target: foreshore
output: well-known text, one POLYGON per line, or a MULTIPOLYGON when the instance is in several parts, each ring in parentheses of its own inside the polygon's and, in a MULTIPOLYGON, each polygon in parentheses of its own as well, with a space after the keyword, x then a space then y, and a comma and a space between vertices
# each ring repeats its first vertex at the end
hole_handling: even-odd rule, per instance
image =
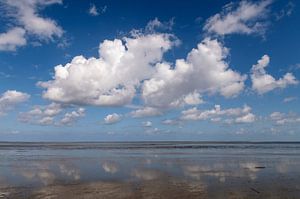
POLYGON ((91 198, 110 199, 206 199, 236 199, 245 198, 280 199, 278 198, 300 199, 300 143, 203 143, 199 142, 189 143, 173 143, 99 143, 61 144, 50 145, 46 143, 30 145, 2 146, 0 150, 0 199, 87 199, 91 198))

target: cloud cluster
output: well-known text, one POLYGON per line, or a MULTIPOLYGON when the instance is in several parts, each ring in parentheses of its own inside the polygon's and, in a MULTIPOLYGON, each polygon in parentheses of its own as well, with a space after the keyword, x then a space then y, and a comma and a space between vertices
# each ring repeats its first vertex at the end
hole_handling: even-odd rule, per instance
POLYGON ((77 119, 84 116, 85 110, 85 109, 80 107, 70 112, 66 112, 63 116, 62 118, 57 118, 61 113, 65 112, 65 107, 60 104, 56 103, 51 103, 51 104, 44 106, 37 106, 33 107, 33 109, 27 112, 24 112, 20 113, 18 118, 21 122, 39 125, 70 125, 74 123, 77 119))
MULTIPOLYGON (((81 105, 106 106, 121 106, 130 104, 135 97, 140 97, 142 101, 142 108, 131 111, 128 115, 134 118, 157 116, 169 109, 188 106, 196 106, 203 103, 202 95, 221 95, 227 98, 236 96, 245 89, 244 83, 247 76, 231 69, 226 60, 229 54, 229 50, 219 40, 206 37, 193 49, 187 55, 186 59, 177 59, 173 64, 165 61, 163 57, 168 50, 177 45, 178 41, 174 35, 148 31, 144 34, 138 31, 129 36, 122 39, 106 40, 99 45, 99 58, 86 58, 82 56, 75 56, 69 64, 56 66, 53 80, 38 83, 44 90, 43 97, 57 103, 81 105)), ((196 108, 191 108, 182 112, 181 120, 207 120, 226 123, 250 123, 256 121, 256 116, 252 113, 250 107, 227 109, 222 110, 217 104, 214 109, 201 111, 196 108)), ((290 85, 299 83, 290 72, 277 80, 266 72, 265 68, 269 65, 270 59, 268 55, 264 55, 251 70, 252 89, 258 93, 262 94, 277 88, 284 88, 290 85)), ((270 1, 263 1, 259 3, 241 2, 237 10, 230 14, 238 17, 242 9, 248 12, 250 21, 255 19, 251 13, 256 9, 266 11, 270 1)), ((121 120, 121 115, 115 113, 106 116, 104 120, 105 124, 112 124, 121 120)), ((152 30, 164 25, 156 19, 150 22, 147 27, 152 30)), ((171 120, 163 123, 169 124, 173 123, 171 120)))
POLYGON ((221 105, 215 105, 214 109, 208 110, 199 110, 195 107, 187 110, 182 111, 181 120, 208 120, 214 122, 222 122, 230 124, 235 123, 250 123, 254 122, 256 118, 254 114, 252 112, 251 114, 251 109, 249 106, 245 105, 241 108, 237 108, 221 109, 221 105))
MULTIPOLYGON (((124 106, 132 103, 133 99, 139 98, 141 103, 138 109, 131 111, 128 115, 134 118, 147 117, 162 115, 164 111, 176 108, 188 107, 177 120, 165 120, 162 124, 177 125, 186 120, 206 120, 228 124, 251 123, 256 120, 256 116, 251 112, 251 108, 246 105, 240 108, 221 109, 221 105, 216 105, 212 110, 200 110, 194 106, 204 103, 203 96, 208 95, 220 95, 226 98, 237 97, 244 89, 247 76, 231 69, 227 61, 229 50, 217 39, 206 37, 182 59, 175 59, 174 63, 167 62, 164 58, 165 54, 175 46, 179 45, 180 41, 172 34, 158 33, 156 29, 167 30, 172 30, 173 20, 163 23, 156 18, 148 23, 143 34, 141 30, 132 31, 130 36, 121 39, 105 40, 99 45, 99 57, 86 58, 81 55, 74 57, 69 64, 55 66, 53 79, 36 83, 43 88, 43 98, 54 102, 46 106, 36 106, 32 110, 19 114, 19 120, 27 123, 43 125, 69 125, 85 115, 85 109, 80 107, 70 112, 66 112, 66 108, 77 106, 124 106)), ((18 47, 26 44, 26 35, 34 35, 40 40, 51 40, 55 37, 62 37, 63 31, 54 20, 38 16, 38 12, 41 8, 62 2, 58 0, 40 0, 22 1, 5 0, 4 2, 11 14, 17 21, 18 27, 13 28, 6 33, 0 34, 0 50, 14 50, 18 47)), ((204 29, 207 33, 221 35, 236 33, 244 34, 259 33, 264 31, 270 0, 265 0, 257 3, 241 1, 235 9, 235 4, 230 4, 225 7, 223 12, 212 17, 207 20, 204 29)), ((271 59, 265 54, 251 70, 252 89, 261 94, 268 92, 277 88, 284 88, 298 83, 293 74, 287 73, 277 80, 265 71, 271 59)), ((0 116, 19 102, 5 102, 5 93, 0 99, 0 116)), ((104 124, 111 124, 119 122, 123 116, 114 112, 104 118, 104 124)), ((296 120, 287 119, 283 121, 284 115, 280 118, 271 120, 281 123, 289 123, 296 120)), ((99 15, 96 5, 92 5, 89 11, 91 15, 99 15)), ((142 126, 151 127, 152 123, 148 120, 142 126)), ((19 101, 25 101, 27 96, 23 96, 19 101)))
POLYGON ((37 106, 33 107, 33 109, 27 112, 20 113, 19 116, 19 121, 26 123, 32 123, 42 125, 50 125, 54 123, 54 117, 60 113, 63 109, 61 105, 60 104, 52 103, 46 106, 37 106))
POLYGON ((270 114, 269 118, 273 121, 278 125, 282 125, 295 123, 300 123, 300 117, 293 113, 285 114, 287 113, 276 112, 274 112, 270 114))
POLYGON ((153 74, 154 70, 152 66, 156 63, 161 61, 164 53, 172 47, 176 42, 171 34, 150 34, 148 35, 136 35, 133 37, 125 37, 123 41, 118 39, 112 40, 105 40, 99 47, 99 58, 91 58, 87 59, 82 56, 77 56, 69 63, 64 66, 60 65, 55 67, 55 74, 53 80, 46 82, 40 82, 39 85, 47 89, 43 94, 44 98, 58 102, 76 104, 80 104, 102 106, 120 106, 130 103, 135 95, 136 88, 142 80, 149 78, 153 74))
POLYGON ((265 20, 269 12, 268 7, 272 1, 270 0, 265 0, 258 2, 252 2, 244 0, 237 5, 234 3, 230 3, 224 6, 222 12, 215 15, 209 18, 206 22, 203 30, 209 33, 220 35, 235 34, 233 33, 244 34, 261 33, 265 32, 266 24, 265 20))
POLYGON ((293 74, 289 73, 287 73, 281 78, 277 80, 272 76, 268 74, 267 73, 265 69, 269 64, 270 60, 270 58, 268 55, 264 55, 259 61, 258 59, 258 63, 252 67, 251 71, 252 89, 259 93, 259 94, 263 94, 277 88, 285 88, 290 85, 294 85, 298 84, 298 81, 293 74))
POLYGON ((49 18, 41 17, 38 13, 39 10, 47 6, 55 4, 60 4, 63 2, 60 0, 29 0, 31 1, 23 0, 17 0, 19 1, 11 0, 5 0, 1 2, 6 10, 6 15, 14 20, 15 26, 16 27, 12 28, 5 33, 0 34, 0 50, 5 51, 14 51, 18 47, 26 45, 26 35, 34 36, 41 40, 46 41, 53 40, 54 37, 61 37, 63 33, 62 28, 53 20, 49 18))
POLYGON ((232 70, 224 60, 228 54, 228 49, 224 47, 219 41, 206 38, 194 49, 188 54, 186 60, 180 59, 176 60, 175 66, 173 67, 168 63, 158 63, 155 67, 155 72, 151 79, 145 81, 142 88, 142 97, 147 105, 157 107, 172 107, 177 106, 180 104, 198 104, 202 102, 201 98, 201 94, 205 93, 214 94, 218 93, 226 97, 233 97, 239 94, 243 90, 246 77, 232 70))
POLYGON ((27 42, 25 38, 25 30, 21 28, 15 27, 17 28, 10 29, 8 32, 0 34, 0 51, 15 51, 17 47, 23 46, 26 45, 27 42))
POLYGON ((30 96, 29 94, 13 90, 7 90, 7 91, 0 95, 0 116, 6 115, 7 112, 13 109, 19 104, 28 100, 30 96))
POLYGON ((76 110, 71 112, 65 113, 64 117, 61 119, 60 124, 65 125, 69 125, 73 123, 79 118, 85 116, 85 109, 81 107, 76 110))

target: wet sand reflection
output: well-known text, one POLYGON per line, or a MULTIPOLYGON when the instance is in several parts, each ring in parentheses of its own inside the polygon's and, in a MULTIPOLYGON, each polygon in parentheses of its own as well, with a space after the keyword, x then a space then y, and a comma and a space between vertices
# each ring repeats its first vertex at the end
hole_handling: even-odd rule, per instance
POLYGON ((0 198, 134 198, 300 198, 300 157, 293 149, 293 154, 288 154, 288 149, 284 154, 273 152, 277 148, 272 149, 272 153, 265 151, 259 154, 256 149, 241 147, 240 151, 186 149, 162 149, 148 148, 135 150, 111 149, 79 149, 67 150, 58 148, 54 150, 36 151, 24 150, 23 152, 17 151, 18 156, 14 151, 9 151, 10 156, 3 156, 0 166, 0 198))

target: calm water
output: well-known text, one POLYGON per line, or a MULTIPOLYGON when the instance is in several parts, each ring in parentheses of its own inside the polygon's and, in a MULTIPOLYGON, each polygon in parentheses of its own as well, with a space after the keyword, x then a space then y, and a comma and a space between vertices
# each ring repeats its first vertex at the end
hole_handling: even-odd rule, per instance
POLYGON ((249 195, 259 196, 263 195, 274 198, 281 196, 290 196, 286 198, 300 198, 300 143, 218 143, 196 142, 137 142, 135 143, 0 143, 0 194, 7 194, 11 190, 19 188, 30 190, 35 190, 54 185, 62 185, 98 182, 110 182, 139 183, 156 180, 160 182, 165 180, 169 183, 170 179, 200 185, 202 190, 209 198, 219 198, 223 194, 230 194, 239 191, 249 195))

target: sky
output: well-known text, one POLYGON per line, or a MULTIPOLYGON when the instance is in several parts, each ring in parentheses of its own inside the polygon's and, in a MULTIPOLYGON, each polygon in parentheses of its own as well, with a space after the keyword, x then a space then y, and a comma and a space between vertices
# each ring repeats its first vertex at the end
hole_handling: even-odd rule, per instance
POLYGON ((190 1, 102 1, 36 0, 0 0, 0 41, 0 141, 136 141, 179 140, 204 141, 300 141, 300 94, 299 90, 300 68, 300 1, 294 0, 224 1, 220 0, 190 1))

